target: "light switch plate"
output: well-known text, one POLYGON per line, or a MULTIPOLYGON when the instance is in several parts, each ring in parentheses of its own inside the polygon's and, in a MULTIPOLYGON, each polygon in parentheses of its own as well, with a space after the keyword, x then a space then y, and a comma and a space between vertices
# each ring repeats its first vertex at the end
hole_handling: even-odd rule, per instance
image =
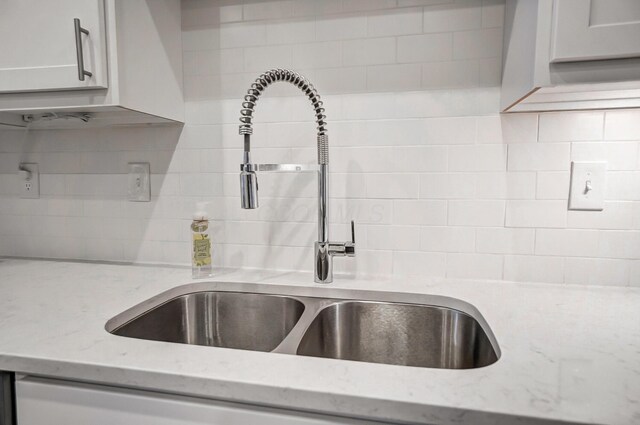
POLYGON ((19 170, 23 170, 19 174, 20 193, 20 197, 26 199, 36 199, 40 198, 39 179, 39 167, 37 163, 21 163, 19 166, 19 170))
POLYGON ((128 200, 136 202, 146 202, 150 201, 150 163, 128 163, 128 200))
POLYGON ((601 211, 604 207, 604 202, 607 162, 572 162, 571 173, 571 180, 569 204, 569 210, 584 210, 601 211))

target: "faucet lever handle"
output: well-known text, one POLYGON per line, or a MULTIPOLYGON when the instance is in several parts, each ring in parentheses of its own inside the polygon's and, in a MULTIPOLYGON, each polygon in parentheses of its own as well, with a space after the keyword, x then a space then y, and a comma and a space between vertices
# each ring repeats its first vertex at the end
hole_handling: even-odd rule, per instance
POLYGON ((354 220, 351 220, 351 242, 348 242, 344 243, 344 255, 347 256, 355 256, 355 248, 356 244, 355 239, 355 227, 354 220))
POLYGON ((354 220, 351 220, 351 235, 352 243, 355 244, 355 231, 354 220))

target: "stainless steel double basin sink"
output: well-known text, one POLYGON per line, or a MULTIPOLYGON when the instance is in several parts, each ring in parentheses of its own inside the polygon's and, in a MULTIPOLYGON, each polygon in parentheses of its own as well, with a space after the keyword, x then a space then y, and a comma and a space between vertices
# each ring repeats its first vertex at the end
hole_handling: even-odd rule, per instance
POLYGON ((481 314, 470 304, 453 298, 425 295, 333 289, 218 282, 184 285, 165 292, 125 311, 109 321, 106 326, 107 332, 125 337, 167 342, 298 355, 428 368, 463 369, 483 367, 498 361, 500 352, 496 339, 481 314))

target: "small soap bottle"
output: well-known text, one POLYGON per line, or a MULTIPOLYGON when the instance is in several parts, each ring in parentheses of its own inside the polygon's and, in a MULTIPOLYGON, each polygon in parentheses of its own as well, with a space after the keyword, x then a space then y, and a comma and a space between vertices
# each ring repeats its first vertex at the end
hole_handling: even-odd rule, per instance
POLYGON ((198 212, 194 214, 191 226, 192 240, 192 275, 193 279, 210 277, 212 272, 212 249, 209 228, 209 219, 206 212, 198 212))

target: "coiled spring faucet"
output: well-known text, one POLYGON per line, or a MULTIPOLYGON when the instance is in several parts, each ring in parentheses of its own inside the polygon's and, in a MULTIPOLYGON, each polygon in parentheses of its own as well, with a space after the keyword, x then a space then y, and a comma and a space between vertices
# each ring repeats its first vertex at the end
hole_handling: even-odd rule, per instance
POLYGON ((317 172, 318 178, 318 239, 315 243, 315 283, 330 283, 333 279, 333 256, 355 256, 355 236, 353 220, 351 224, 352 242, 329 242, 328 212, 328 177, 329 154, 326 118, 322 102, 319 95, 313 85, 303 76, 293 71, 284 69, 272 69, 260 75, 251 86, 244 98, 242 105, 239 130, 239 134, 244 137, 244 150, 240 176, 241 202, 242 209, 254 209, 258 207, 258 191, 257 172, 317 172), (250 149, 250 138, 253 133, 252 122, 255 104, 268 86, 279 81, 291 83, 300 89, 310 100, 314 110, 317 128, 318 163, 309 165, 293 164, 255 164, 251 162, 250 149))

